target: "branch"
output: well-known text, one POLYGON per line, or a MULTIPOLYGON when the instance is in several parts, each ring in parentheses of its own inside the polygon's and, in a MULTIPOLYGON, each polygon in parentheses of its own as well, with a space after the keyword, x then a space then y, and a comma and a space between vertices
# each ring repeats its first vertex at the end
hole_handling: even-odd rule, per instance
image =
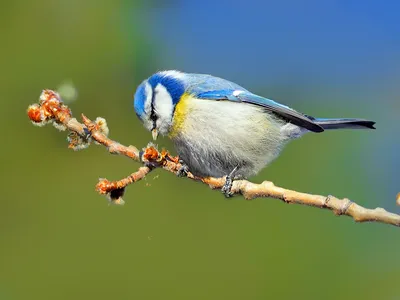
MULTIPOLYGON (((30 105, 27 112, 33 124, 41 126, 47 124, 52 124, 60 130, 69 130, 68 142, 71 149, 78 150, 86 148, 93 142, 103 145, 113 154, 123 155, 144 165, 137 171, 120 181, 110 181, 106 179, 100 179, 95 189, 101 194, 107 196, 110 202, 116 204, 123 204, 123 195, 127 186, 142 179, 157 167, 178 175, 182 166, 179 162, 179 158, 171 156, 166 150, 159 151, 151 144, 139 151, 135 146, 125 146, 108 138, 109 131, 105 119, 97 118, 94 122, 82 115, 83 124, 73 118, 71 111, 62 101, 59 95, 51 90, 44 90, 40 97, 39 104, 30 105)), ((357 222, 377 222, 400 226, 400 215, 388 212, 382 208, 368 209, 361 206, 346 198, 340 199, 330 195, 326 196, 307 194, 275 186, 272 182, 267 181, 257 184, 244 180, 233 181, 232 194, 241 194, 247 200, 263 197, 275 198, 288 203, 307 205, 331 210, 337 215, 346 215, 351 217, 357 222)), ((189 172, 187 178, 207 184, 211 189, 222 189, 226 178, 197 177, 189 172)), ((400 203, 400 192, 397 196, 397 202, 400 203)))

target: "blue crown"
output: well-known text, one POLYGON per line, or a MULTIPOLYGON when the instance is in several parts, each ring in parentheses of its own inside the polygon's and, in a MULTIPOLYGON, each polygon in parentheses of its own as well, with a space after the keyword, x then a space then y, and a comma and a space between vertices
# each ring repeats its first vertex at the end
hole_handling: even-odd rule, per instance
POLYGON ((171 96, 174 105, 176 105, 179 101, 181 97, 184 93, 185 92, 185 88, 183 82, 175 77, 167 71, 168 72, 160 72, 153 75, 148 79, 149 84, 151 85, 153 89, 159 84, 162 84, 167 90, 171 96))

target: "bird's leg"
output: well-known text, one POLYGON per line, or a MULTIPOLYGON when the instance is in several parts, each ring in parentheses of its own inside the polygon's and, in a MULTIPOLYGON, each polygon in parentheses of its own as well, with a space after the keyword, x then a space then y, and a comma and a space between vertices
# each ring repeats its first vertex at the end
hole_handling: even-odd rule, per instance
POLYGON ((185 164, 183 160, 178 157, 180 156, 171 156, 165 149, 164 154, 164 156, 166 159, 175 163, 179 163, 181 165, 176 174, 179 177, 185 177, 188 175, 189 171, 189 167, 185 164))
POLYGON ((180 177, 186 177, 189 172, 189 167, 185 164, 183 160, 179 160, 179 162, 181 165, 180 169, 177 172, 177 176, 180 177))
POLYGON ((236 166, 231 172, 231 173, 226 176, 225 183, 221 190, 227 199, 228 198, 232 197, 233 195, 232 191, 231 191, 233 183, 233 180, 236 179, 235 176, 238 169, 238 166, 236 166))

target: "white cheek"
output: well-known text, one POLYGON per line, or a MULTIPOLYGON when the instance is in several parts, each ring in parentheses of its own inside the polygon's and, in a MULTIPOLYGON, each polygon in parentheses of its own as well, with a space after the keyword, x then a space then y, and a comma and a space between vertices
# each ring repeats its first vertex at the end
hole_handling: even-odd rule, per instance
POLYGON ((155 89, 155 94, 156 100, 154 103, 154 107, 157 114, 163 123, 164 120, 165 121, 172 119, 173 109, 173 101, 171 96, 167 90, 163 85, 159 84, 158 84, 155 89))
POLYGON ((145 87, 145 94, 147 95, 144 106, 145 113, 149 115, 151 112, 151 105, 153 93, 152 89, 149 83, 146 82, 145 87))

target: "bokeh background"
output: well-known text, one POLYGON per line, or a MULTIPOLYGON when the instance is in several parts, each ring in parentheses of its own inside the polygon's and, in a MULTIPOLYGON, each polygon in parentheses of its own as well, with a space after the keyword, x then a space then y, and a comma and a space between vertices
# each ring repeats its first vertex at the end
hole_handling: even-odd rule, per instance
MULTIPOLYGON (((336 217, 331 212, 267 199, 244 201, 240 196, 230 200, 202 185, 157 170, 145 180, 127 189, 124 207, 109 206, 106 200, 93 190, 98 178, 118 179, 132 173, 139 165, 123 157, 109 155, 102 147, 94 146, 78 153, 67 149, 66 134, 49 127, 33 127, 26 117, 26 107, 37 100, 43 88, 55 89, 65 82, 73 82, 78 92, 78 100, 70 104, 76 116, 83 112, 91 118, 102 116, 108 120, 112 138, 126 144, 144 147, 151 138, 136 117, 131 103, 135 87, 145 78, 160 69, 177 69, 189 72, 209 73, 235 81, 253 91, 291 106, 305 113, 322 117, 363 117, 377 121, 377 131, 341 131, 312 134, 290 144, 276 161, 252 180, 257 182, 268 179, 281 186, 306 192, 350 198, 367 207, 382 207, 400 214, 394 198, 399 190, 400 29, 398 1, 289 1, 177 1, 86 1, 17 0, 0 2, 0 66, 1 116, 0 178, 1 190, 0 227, 0 299, 400 299, 398 286, 400 239, 399 228, 381 224, 357 224, 347 217, 336 217)), ((159 145, 173 149, 167 139, 161 139, 159 145)))

